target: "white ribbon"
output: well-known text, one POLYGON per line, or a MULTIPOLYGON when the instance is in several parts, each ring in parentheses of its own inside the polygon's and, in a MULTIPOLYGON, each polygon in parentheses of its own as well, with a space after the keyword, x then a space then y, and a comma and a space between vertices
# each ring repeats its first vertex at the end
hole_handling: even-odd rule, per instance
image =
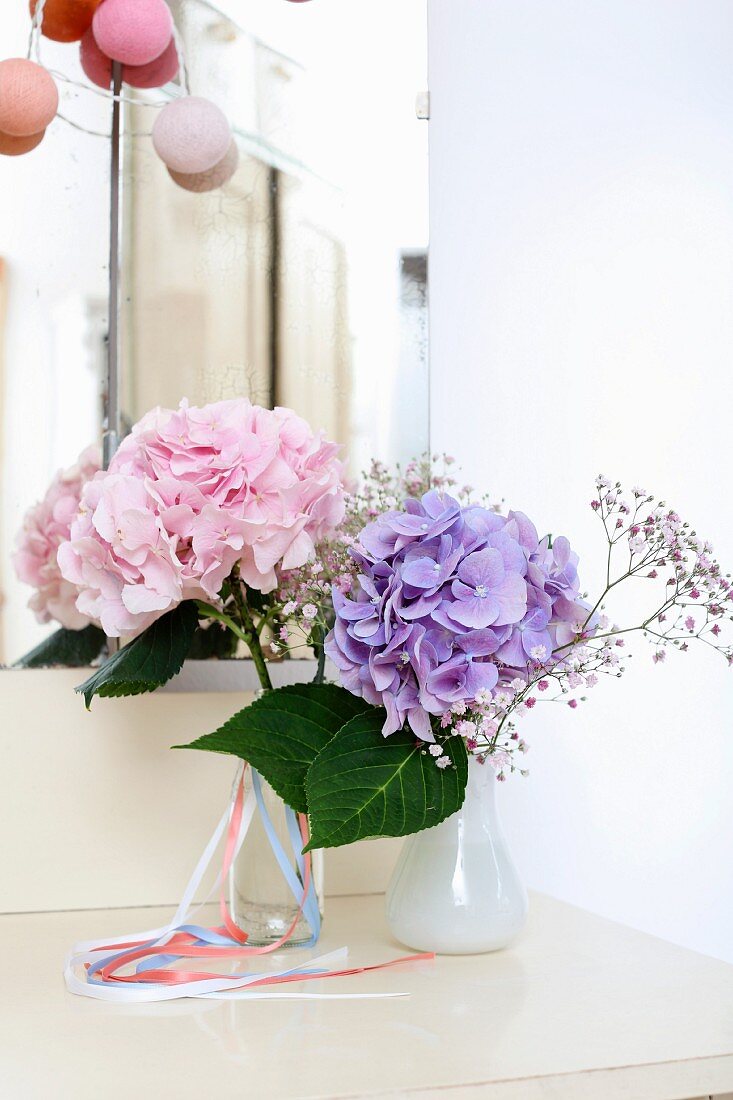
MULTIPOLYGON (((122 936, 79 942, 72 947, 64 961, 64 978, 67 990, 76 995, 116 1004, 149 1003, 191 997, 211 999, 299 999, 330 1000, 367 999, 407 996, 403 993, 337 993, 331 994, 260 989, 247 991, 247 986, 265 979, 279 978, 305 970, 327 968, 344 963, 348 956, 348 948, 343 948, 274 972, 253 973, 236 978, 225 976, 168 986, 164 984, 95 984, 79 977, 78 972, 86 963, 95 964, 110 955, 110 942, 123 946, 145 941, 154 941, 155 946, 163 946, 184 925, 191 924, 196 915, 222 883, 222 874, 220 870, 205 900, 192 908, 196 895, 230 821, 244 765, 240 765, 235 778, 230 804, 217 825, 196 866, 172 919, 162 927, 122 936)), ((234 856, 239 853, 252 821, 257 805, 254 791, 251 787, 246 796, 234 856)))

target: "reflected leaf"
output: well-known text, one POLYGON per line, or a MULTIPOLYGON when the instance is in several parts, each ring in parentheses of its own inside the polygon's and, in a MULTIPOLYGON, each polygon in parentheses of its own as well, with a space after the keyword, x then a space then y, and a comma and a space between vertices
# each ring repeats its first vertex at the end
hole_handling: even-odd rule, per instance
POLYGON ((77 631, 60 628, 16 662, 13 667, 18 668, 30 668, 79 667, 90 665, 106 651, 106 636, 101 629, 91 624, 84 629, 77 631))

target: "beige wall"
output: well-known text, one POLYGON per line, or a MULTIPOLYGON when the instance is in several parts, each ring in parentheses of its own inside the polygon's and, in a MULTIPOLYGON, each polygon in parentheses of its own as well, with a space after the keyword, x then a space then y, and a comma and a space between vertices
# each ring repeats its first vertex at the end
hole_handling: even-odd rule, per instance
MULTIPOLYGON (((97 700, 89 714, 72 690, 81 677, 78 671, 3 671, 0 675, 0 750, 2 761, 0 776, 0 912, 164 904, 175 904, 228 799, 234 763, 226 757, 192 752, 171 752, 169 747, 213 730, 243 705, 243 694, 158 694, 122 700, 97 700)), ((326 890, 332 894, 381 891, 388 878, 400 842, 377 841, 326 853, 326 890)))

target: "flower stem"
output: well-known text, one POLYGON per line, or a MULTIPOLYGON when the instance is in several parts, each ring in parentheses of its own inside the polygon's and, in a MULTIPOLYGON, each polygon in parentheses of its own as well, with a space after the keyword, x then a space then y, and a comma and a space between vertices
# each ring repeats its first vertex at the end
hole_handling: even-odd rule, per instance
POLYGON ((323 628, 319 623, 313 626, 312 637, 312 647, 317 659, 317 668, 313 683, 320 684, 324 683, 325 677, 325 668, 326 656, 324 644, 325 633, 323 628))
POLYGON ((244 639, 249 649, 262 688, 266 690, 272 690, 273 686, 262 649, 258 632, 244 594, 243 585, 239 573, 239 567, 235 566, 232 576, 232 593, 234 601, 245 635, 244 639))

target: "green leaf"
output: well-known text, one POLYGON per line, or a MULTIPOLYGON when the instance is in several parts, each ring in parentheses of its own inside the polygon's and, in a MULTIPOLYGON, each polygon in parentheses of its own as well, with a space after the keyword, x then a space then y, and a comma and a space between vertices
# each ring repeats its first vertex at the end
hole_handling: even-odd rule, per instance
POLYGON ((237 637, 223 625, 215 622, 208 626, 199 626, 196 631, 188 655, 189 660, 205 660, 214 658, 223 659, 229 659, 235 656, 239 641, 237 637))
POLYGON ((204 736, 189 744, 175 747, 205 750, 237 756, 251 764, 286 802, 298 812, 306 812, 305 779, 308 769, 319 753, 347 722, 357 715, 373 708, 341 687, 331 684, 297 684, 270 691, 236 714, 216 732, 204 736))
POLYGON ((267 596, 256 589, 251 588, 247 584, 245 591, 246 602, 249 608, 258 614, 265 614, 270 606, 270 602, 267 596))
POLYGON ((56 631, 15 663, 14 668, 82 667, 91 664, 105 649, 106 637, 103 631, 94 625, 90 625, 78 631, 62 628, 56 631))
POLYGON ((453 765, 440 770, 424 744, 416 741, 415 735, 403 730, 385 738, 381 731, 386 713, 381 709, 370 708, 369 712, 356 717, 344 727, 316 758, 306 777, 307 801, 310 815, 311 837, 307 850, 345 845, 364 838, 404 836, 437 825, 458 810, 464 801, 468 774, 467 752, 462 738, 454 736, 441 742, 453 765))
POLYGON ((108 660, 87 680, 74 690, 83 695, 88 709, 94 696, 107 697, 129 696, 153 691, 179 672, 190 649, 198 623, 198 613, 194 601, 185 601, 159 619, 140 635, 117 652, 108 660))

